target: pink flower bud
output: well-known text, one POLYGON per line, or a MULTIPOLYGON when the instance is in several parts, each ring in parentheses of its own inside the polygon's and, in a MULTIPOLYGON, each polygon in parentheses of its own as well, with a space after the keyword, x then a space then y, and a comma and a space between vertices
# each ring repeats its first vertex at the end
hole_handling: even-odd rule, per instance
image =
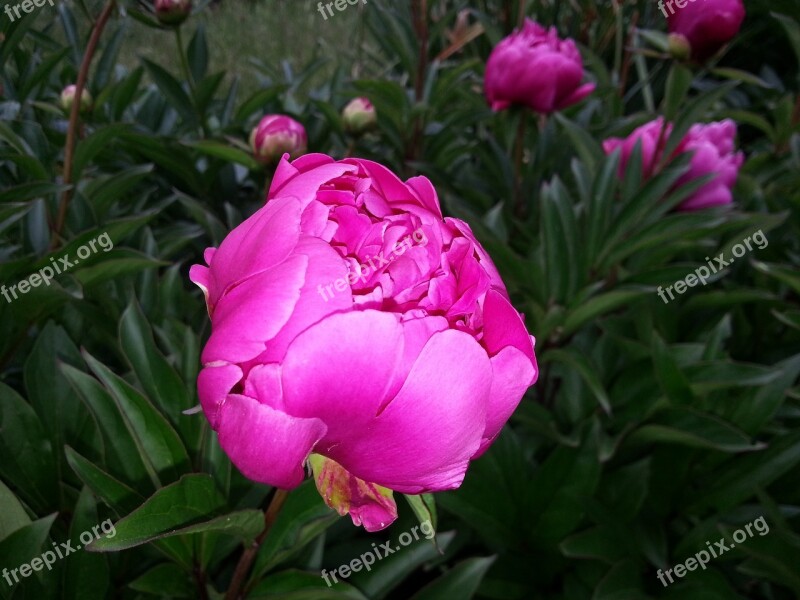
POLYGON ((286 152, 293 159, 307 152, 307 135, 303 125, 288 116, 282 115, 267 115, 259 123, 257 127, 252 130, 250 137, 250 144, 257 159, 266 164, 275 164, 286 152))
POLYGON ((192 7, 192 0, 155 0, 155 13, 158 20, 161 24, 173 26, 179 25, 185 21, 191 13, 192 7))
POLYGON ((377 122, 377 115, 374 107, 370 101, 364 97, 358 97, 350 101, 344 109, 342 113, 343 122, 346 130, 355 134, 359 134, 369 130, 376 126, 377 122))
POLYGON ((702 62, 706 60, 715 54, 737 34, 745 17, 745 10, 742 0, 702 0, 704 1, 689 2, 682 8, 675 8, 667 17, 669 32, 683 35, 688 41, 691 51, 691 59, 702 62))
MULTIPOLYGON (((60 104, 64 111, 68 113, 70 112, 75 98, 76 86, 72 84, 64 88, 60 96, 60 104)), ((82 91, 80 105, 80 111, 84 112, 89 110, 93 101, 91 94, 85 87, 82 91)))
POLYGON ((539 113, 548 114, 579 102, 596 88, 593 83, 581 84, 584 74, 582 59, 574 41, 570 39, 560 39, 555 28, 546 29, 534 21, 526 20, 524 27, 501 41, 493 50, 486 64, 484 89, 486 97, 493 110, 503 110, 512 105, 524 105, 539 113))

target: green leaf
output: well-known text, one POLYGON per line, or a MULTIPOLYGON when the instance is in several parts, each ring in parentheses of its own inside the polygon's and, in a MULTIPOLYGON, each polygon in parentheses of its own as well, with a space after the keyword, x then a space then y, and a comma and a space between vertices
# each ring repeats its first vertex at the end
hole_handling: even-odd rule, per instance
POLYGON ((137 302, 133 299, 123 314, 120 323, 120 340, 123 351, 137 378, 148 397, 156 402, 162 411, 169 416, 173 424, 180 428, 192 422, 181 412, 192 407, 193 401, 186 386, 156 345, 150 325, 137 302))
POLYGON ((600 465, 597 451, 592 444, 585 441, 580 448, 568 448, 563 446, 556 448, 533 474, 531 488, 535 493, 526 509, 530 522, 525 525, 537 546, 546 547, 556 543, 575 530, 584 517, 584 506, 582 498, 593 496, 600 478, 600 465))
POLYGON ((197 29, 188 46, 187 55, 190 69, 192 77, 195 82, 199 82, 205 77, 208 67, 208 46, 205 31, 205 27, 202 22, 198 24, 197 29))
POLYGON ((59 479, 51 443, 36 413, 13 389, 0 381, 0 442, 0 474, 16 488, 26 501, 41 510, 58 507, 59 494, 58 485, 59 479))
POLYGON ((7 188, 0 192, 0 204, 5 204, 11 202, 21 202, 37 198, 54 196, 71 187, 50 182, 38 181, 34 181, 7 188))
MULTIPOLYGON (((0 541, 0 573, 5 569, 10 570, 17 568, 22 564, 30 561, 40 555, 42 547, 46 540, 51 527, 58 513, 54 513, 23 526, 0 541)), ((3 581, 0 585, 5 586, 3 581)))
POLYGON ((69 465, 84 484, 96 495, 112 509, 120 515, 128 514, 143 502, 144 498, 140 494, 102 470, 102 469, 79 454, 68 445, 65 449, 66 458, 69 465))
POLYGON ((367 600, 367 598, 354 587, 338 578, 334 584, 329 574, 330 587, 320 575, 294 570, 283 570, 277 573, 271 574, 256 585, 248 595, 248 599, 253 600, 261 599, 266 600, 367 600))
POLYGON ((88 137, 80 141, 76 146, 73 167, 73 181, 79 181, 84 170, 100 152, 109 152, 112 141, 118 138, 126 131, 130 129, 130 126, 126 124, 111 124, 98 129, 88 137))
POLYGON ((131 433, 110 394, 94 378, 67 364, 61 364, 60 371, 79 395, 94 416, 105 441, 106 453, 105 462, 111 472, 117 474, 126 481, 134 484, 138 487, 149 481, 148 472, 131 433))
POLYGON ((605 314, 619 309, 624 306, 630 305, 633 301, 641 298, 646 294, 653 293, 650 289, 632 286, 627 289, 619 289, 601 294, 590 299, 568 313, 563 326, 565 335, 571 334, 590 321, 605 314))
POLYGON ((434 494, 425 494, 415 495, 403 494, 408 502, 420 524, 427 522, 435 530, 437 526, 437 512, 434 494))
POLYGON ((145 58, 141 58, 142 62, 151 77, 167 100, 172 106, 183 118, 186 122, 194 123, 196 119, 193 109, 193 103, 191 99, 177 80, 161 66, 145 58))
POLYGON ((691 86, 693 78, 693 74, 691 70, 678 62, 674 62, 671 68, 667 79, 664 103, 664 116, 667 122, 671 122, 676 116, 691 86))
POLYGON ((261 168, 258 162, 249 154, 240 149, 211 140, 201 140, 196 142, 188 143, 185 145, 195 148, 204 154, 242 165, 252 170, 258 170, 261 168))
POLYGON ((196 582, 186 573, 178 572, 172 563, 163 563, 152 568, 127 585, 133 590, 161 597, 195 599, 197 592, 196 582))
MULTIPOLYGON (((66 557, 64 581, 64 596, 70 598, 79 598, 83 600, 102 600, 106 598, 111 586, 109 564, 106 556, 81 551, 77 551, 66 557)), ((95 528, 97 533, 103 535, 110 531, 111 519, 100 522, 95 503, 89 488, 84 487, 76 504, 70 525, 69 539, 78 540, 82 534, 95 528)))
MULTIPOLYGON (((112 537, 102 537, 89 544, 86 549, 95 552, 119 551, 170 536, 207 531, 223 530, 229 527, 224 518, 220 520, 215 518, 226 502, 217 489, 211 477, 204 474, 184 475, 179 481, 158 490, 138 508, 115 524, 116 534, 112 537)), ((248 513, 246 520, 253 517, 248 513)))
POLYGON ((384 598, 413 572, 427 562, 438 558, 437 546, 445 552, 455 536, 455 532, 447 532, 436 535, 437 547, 429 543, 413 543, 405 548, 392 541, 393 553, 382 558, 373 565, 370 571, 361 570, 351 576, 350 581, 370 599, 379 600, 384 598))
POLYGON ((648 443, 652 442, 684 445, 691 447, 711 449, 726 452, 744 452, 762 449, 764 444, 754 444, 746 434, 734 426, 715 416, 684 408, 671 408, 659 412, 650 423, 646 424, 631 435, 628 441, 648 443))
POLYGON ((477 592, 482 580, 495 560, 494 556, 484 558, 471 558, 460 563, 446 573, 429 584, 413 596, 411 600, 439 600, 445 598, 459 598, 459 600, 471 600, 477 592))
POLYGON ((548 362, 553 361, 562 363, 571 368, 580 375, 596 398, 599 404, 607 415, 611 415, 612 411, 610 400, 598 375, 598 369, 590 364, 589 360, 584 356, 576 351, 569 349, 561 350, 558 349, 549 351, 544 354, 543 362, 548 362))
POLYGON ((21 503, 10 489, 0 479, 0 505, 3 509, 0 513, 0 542, 5 539, 14 532, 31 523, 31 519, 25 511, 21 503))
POLYGON ((161 478, 166 475, 169 480, 174 480, 189 468, 189 457, 178 435, 163 416, 153 405, 136 390, 84 350, 83 356, 91 370, 105 386, 114 400, 117 410, 122 418, 153 481, 159 488, 161 478))
POLYGON ((24 377, 30 403, 39 414, 53 444, 60 469, 64 468, 62 450, 65 444, 73 445, 80 451, 90 454, 102 452, 101 436, 91 415, 71 386, 65 385, 59 370, 61 364, 66 363, 76 367, 82 367, 84 363, 79 351, 64 329, 49 321, 39 334, 24 367, 24 377))
POLYGON ((691 405, 695 403, 695 398, 688 381, 678 366, 669 349, 661 337, 655 331, 652 336, 651 347, 656 377, 662 389, 671 402, 676 405, 691 405))

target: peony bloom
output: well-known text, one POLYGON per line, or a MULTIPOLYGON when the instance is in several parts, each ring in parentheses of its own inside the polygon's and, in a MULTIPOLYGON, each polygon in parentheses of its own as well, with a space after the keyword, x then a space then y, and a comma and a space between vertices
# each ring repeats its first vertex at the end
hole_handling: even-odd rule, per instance
MULTIPOLYGON (((684 152, 692 152, 689 170, 676 182, 676 187, 703 176, 714 174, 713 178, 698 189, 677 207, 678 210, 695 210, 732 203, 732 189, 735 184, 739 170, 744 160, 743 152, 735 152, 736 123, 727 119, 720 122, 693 125, 676 149, 672 158, 684 152)), ((672 124, 664 125, 664 119, 660 117, 634 130, 626 139, 612 138, 603 141, 604 151, 609 154, 618 148, 621 148, 620 177, 624 174, 628 161, 637 141, 642 141, 642 168, 645 179, 651 177, 662 160, 665 144, 672 130, 672 124)))
POLYGON ((486 98, 494 111, 504 110, 512 105, 524 105, 539 113, 548 114, 579 102, 596 88, 593 83, 581 84, 584 74, 582 59, 574 41, 570 39, 560 40, 555 28, 547 29, 530 20, 526 20, 524 27, 501 41, 493 50, 486 65, 484 86, 486 98))
POLYGON ((277 163, 286 152, 294 159, 307 152, 307 136, 304 126, 297 121, 285 115, 268 115, 263 117, 257 126, 252 131, 250 137, 250 144, 256 158, 263 163, 272 164, 277 163))
POLYGON ((193 265, 190 278, 204 290, 213 331, 204 349, 197 389, 203 410, 230 460, 250 479, 290 490, 301 483, 308 463, 325 501, 371 531, 386 527, 397 515, 391 491, 413 494, 458 488, 470 461, 485 452, 538 374, 533 340, 510 301, 496 268, 465 222, 442 216, 436 193, 428 179, 419 176, 404 182, 378 163, 357 159, 334 160, 322 154, 309 154, 291 163, 284 158, 279 164, 265 206, 229 234, 219 248, 205 251, 206 266, 193 265))
POLYGON ((671 1, 665 4, 671 9, 668 16, 665 8, 661 9, 667 17, 669 33, 679 34, 685 37, 691 49, 691 58, 697 61, 705 61, 716 53, 738 33, 745 16, 745 10, 742 0, 683 0, 685 6, 681 8, 671 6, 671 1))
POLYGON ((377 123, 377 114, 373 105, 366 97, 359 97, 351 100, 343 110, 342 115, 343 122, 346 130, 356 134, 360 134, 375 127, 377 123))
POLYGON ((155 0, 154 8, 157 19, 161 24, 173 26, 179 25, 185 21, 191 13, 192 7, 192 0, 155 0))
MULTIPOLYGON (((64 88, 60 95, 60 104, 63 110, 68 113, 71 111, 75 97, 76 87, 73 83, 64 88)), ((85 87, 82 91, 80 105, 80 111, 83 112, 89 110, 93 101, 91 94, 85 87)))

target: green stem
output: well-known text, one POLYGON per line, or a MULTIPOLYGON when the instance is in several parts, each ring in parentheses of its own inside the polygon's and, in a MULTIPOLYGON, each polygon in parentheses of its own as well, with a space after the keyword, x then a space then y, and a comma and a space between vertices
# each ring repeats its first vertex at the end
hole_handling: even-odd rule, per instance
POLYGON ((246 580, 248 574, 260 547, 278 516, 280 511, 288 496, 289 492, 281 489, 276 489, 264 516, 265 526, 263 531, 250 546, 245 549, 235 569, 231 584, 225 595, 225 600, 237 600, 243 596, 241 592, 246 580))
POLYGON ((109 0, 103 9, 93 26, 89 41, 82 60, 75 85, 75 93, 70 113, 65 146, 63 180, 63 184, 67 187, 62 194, 55 223, 53 227, 50 247, 52 251, 58 247, 61 234, 65 223, 71 196, 71 190, 73 165, 82 95, 88 79, 88 75, 92 60, 101 36, 106 24, 110 18, 115 6, 115 0, 109 0))

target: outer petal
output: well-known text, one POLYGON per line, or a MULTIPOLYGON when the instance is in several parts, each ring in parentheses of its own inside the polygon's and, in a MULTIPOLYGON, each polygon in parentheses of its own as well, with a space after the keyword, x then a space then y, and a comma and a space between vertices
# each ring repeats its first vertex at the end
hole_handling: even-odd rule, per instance
POLYGON ((243 378, 243 372, 239 366, 226 363, 220 363, 205 366, 198 376, 198 395, 205 414, 214 430, 218 428, 218 411, 235 385, 243 378))
POLYGON ((301 255, 295 255, 277 267, 253 277, 233 289, 222 298, 215 310, 211 337, 203 351, 202 358, 204 364, 219 360, 242 363, 255 357, 264 351, 268 341, 272 339, 288 321, 298 301, 305 277, 308 257, 301 255))
POLYGON ((514 347, 510 346, 505 348, 491 359, 493 374, 489 405, 487 411, 486 426, 480 448, 473 458, 479 457, 489 447, 519 404, 526 390, 535 383, 538 376, 538 369, 535 359, 532 363, 528 356, 514 347))
POLYGON ((504 348, 508 346, 514 346, 524 354, 531 362, 535 361, 534 349, 532 339, 524 325, 521 316, 505 297, 494 290, 490 290, 486 295, 484 303, 484 338, 483 342, 490 356, 497 354, 504 348))
POLYGON ((212 312, 225 291, 232 285, 263 272, 283 262, 298 242, 300 233, 301 207, 297 199, 291 198, 282 198, 265 206, 232 231, 225 239, 212 258, 209 291, 209 302, 212 312))
POLYGON ((318 419, 303 419, 288 415, 246 396, 231 394, 220 410, 219 435, 220 445, 240 471, 251 480, 286 489, 294 488, 301 483, 304 477, 304 464, 315 445, 326 433, 325 423, 318 419))
POLYGON ((478 449, 486 418, 486 409, 491 383, 491 366, 484 351, 470 335, 459 331, 449 330, 433 335, 420 354, 403 387, 394 399, 373 423, 364 430, 354 431, 347 441, 331 450, 328 455, 358 477, 403 493, 415 493, 452 489, 460 485, 464 477, 470 458, 478 449))
POLYGON ((403 355, 403 334, 398 315, 372 310, 360 312, 334 314, 300 334, 288 348, 284 362, 282 376, 285 403, 288 412, 299 417, 318 417, 326 423, 329 432, 318 451, 327 455, 327 450, 350 436, 359 436, 371 422, 382 405, 398 363, 403 355))

